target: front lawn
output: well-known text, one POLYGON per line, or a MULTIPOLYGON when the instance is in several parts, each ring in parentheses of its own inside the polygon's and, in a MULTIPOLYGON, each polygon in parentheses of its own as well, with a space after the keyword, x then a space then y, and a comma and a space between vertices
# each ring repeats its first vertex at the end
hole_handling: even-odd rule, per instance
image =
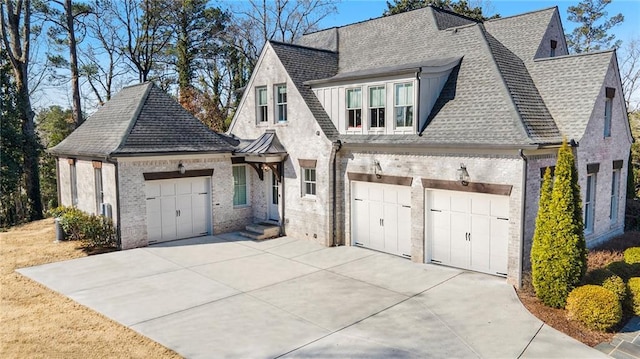
POLYGON ((56 242, 53 219, 46 219, 17 227, 0 234, 0 358, 7 358, 160 358, 180 358, 176 353, 125 327, 15 272, 19 268, 82 257, 87 255, 79 242, 56 242))

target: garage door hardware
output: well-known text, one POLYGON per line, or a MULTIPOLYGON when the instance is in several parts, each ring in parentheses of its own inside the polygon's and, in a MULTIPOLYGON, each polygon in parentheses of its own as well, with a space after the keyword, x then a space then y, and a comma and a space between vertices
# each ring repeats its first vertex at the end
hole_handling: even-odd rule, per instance
POLYGON ((353 200, 358 201, 363 201, 363 199, 360 199, 356 198, 353 200))
POLYGON ((363 246, 363 244, 356 242, 355 241, 355 245, 362 246, 363 246))
POLYGON ((402 256, 407 258, 411 258, 411 255, 407 254, 404 254, 403 252, 402 256))
POLYGON ((431 262, 438 263, 443 263, 441 261, 433 259, 431 259, 431 262))
POLYGON ((471 233, 466 232, 468 233, 465 234, 465 239, 466 241, 470 241, 471 239, 471 233))
POLYGON ((443 212, 440 210, 434 209, 430 209, 430 211, 435 212, 443 212))
POLYGON ((379 218, 380 226, 384 226, 384 219, 381 218, 380 220, 379 218))
POLYGON ((407 208, 411 208, 411 206, 409 205, 402 205, 402 207, 407 208))
POLYGON ((510 219, 502 217, 497 217, 498 220, 503 220, 507 221, 510 219))
POLYGON ((179 217, 181 215, 181 211, 180 210, 176 210, 176 217, 179 217))

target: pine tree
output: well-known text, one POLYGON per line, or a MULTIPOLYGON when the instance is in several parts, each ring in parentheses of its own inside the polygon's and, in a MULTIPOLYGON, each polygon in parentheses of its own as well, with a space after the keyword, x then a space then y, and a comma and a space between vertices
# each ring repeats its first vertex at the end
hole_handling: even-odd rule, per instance
POLYGON ((586 248, 583 231, 582 204, 575 161, 572 151, 565 139, 559 151, 555 172, 555 178, 551 189, 550 174, 545 173, 545 180, 543 186, 536 225, 536 230, 531 254, 533 283, 537 296, 545 305, 553 307, 564 307, 568 295, 574 287, 578 285, 586 270, 586 248))

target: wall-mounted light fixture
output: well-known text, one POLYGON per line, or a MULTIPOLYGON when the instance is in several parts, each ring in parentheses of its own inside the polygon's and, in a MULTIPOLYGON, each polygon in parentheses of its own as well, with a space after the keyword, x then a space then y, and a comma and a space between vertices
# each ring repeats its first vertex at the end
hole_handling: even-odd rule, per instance
POLYGON ((377 179, 380 179, 382 176, 382 169, 380 164, 378 160, 374 160, 373 165, 373 170, 375 175, 377 179))
POLYGON ((186 171, 186 169, 182 163, 179 163, 178 168, 179 172, 184 175, 186 171))
POLYGON ((261 166, 263 171, 266 172, 270 171, 271 168, 266 164, 262 164, 262 166, 261 166))
POLYGON ((463 186, 467 186, 469 184, 470 178, 470 177, 465 165, 461 162, 460 167, 456 172, 457 174, 457 179, 463 186))

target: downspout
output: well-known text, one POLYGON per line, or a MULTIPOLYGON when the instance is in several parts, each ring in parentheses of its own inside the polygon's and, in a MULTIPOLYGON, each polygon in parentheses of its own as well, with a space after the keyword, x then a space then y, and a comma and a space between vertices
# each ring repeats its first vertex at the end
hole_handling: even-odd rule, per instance
POLYGON ((115 188, 116 194, 115 192, 116 204, 116 221, 117 225, 116 228, 117 246, 119 250, 122 250, 121 229, 121 216, 120 203, 119 176, 119 170, 117 161, 114 160, 109 156, 105 158, 105 162, 112 163, 115 169, 115 188))
POLYGON ((333 199, 332 204, 332 227, 333 225, 332 234, 332 246, 338 246, 339 244, 337 238, 337 187, 337 163, 338 153, 342 146, 341 140, 337 140, 337 141, 333 143, 332 150, 332 185, 333 183, 332 194, 333 199))
POLYGON ((285 183, 284 179, 285 179, 284 173, 285 167, 285 160, 283 160, 280 164, 280 176, 281 194, 281 198, 279 199, 279 203, 282 207, 281 229, 281 236, 286 236, 285 225, 286 221, 285 212, 285 183))
MULTIPOLYGON (((417 92, 416 110, 415 112, 417 120, 414 124, 415 127, 417 132, 420 131, 421 124, 420 121, 421 119, 420 114, 420 110, 421 96, 420 98, 421 90, 420 92, 421 87, 421 83, 420 79, 421 67, 420 70, 416 72, 417 89, 416 94, 417 92)), ((418 135, 421 136, 421 133, 418 135)))
POLYGON ((520 236, 521 256, 521 260, 518 262, 519 266, 517 273, 517 281, 516 285, 518 289, 522 289, 522 279, 523 263, 525 259, 525 231, 526 209, 526 197, 527 181, 528 163, 528 159, 524 153, 523 149, 519 149, 519 156, 523 159, 522 174, 521 205, 521 221, 520 236))

